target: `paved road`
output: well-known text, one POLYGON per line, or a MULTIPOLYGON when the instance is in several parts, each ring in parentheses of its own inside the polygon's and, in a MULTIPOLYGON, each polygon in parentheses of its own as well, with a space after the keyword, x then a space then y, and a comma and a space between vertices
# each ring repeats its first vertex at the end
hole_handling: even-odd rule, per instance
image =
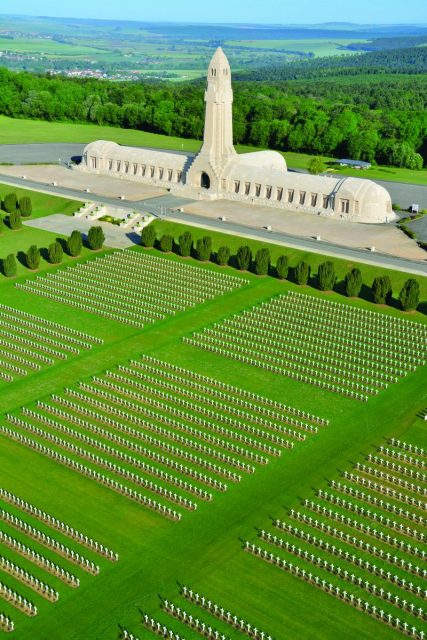
MULTIPOLYGON (((165 207, 165 201, 164 197, 155 198, 133 202, 120 201, 120 207, 153 214, 158 217, 205 228, 282 245, 321 254, 407 272, 413 274, 427 276, 427 261, 407 260, 387 255, 360 249, 354 249, 308 238, 303 238, 280 232, 270 232, 266 230, 222 221, 188 213, 182 213, 170 210, 174 206, 180 206, 182 199, 176 199, 176 204, 173 196, 168 196, 168 208, 165 207)), ((34 190, 83 201, 87 200, 88 195, 81 191, 46 185, 0 174, 0 181, 34 190)), ((117 207, 117 199, 91 195, 91 199, 117 207)))
MULTIPOLYGON (((60 158, 64 163, 73 158, 82 156, 85 143, 68 144, 60 143, 56 144, 3 145, 0 145, 0 163, 5 162, 10 162, 14 164, 39 163, 57 163, 60 158)), ((427 208, 427 186, 418 185, 382 180, 374 180, 379 184, 388 190, 391 196, 393 202, 399 204, 402 208, 406 208, 410 205, 415 203, 420 205, 421 208, 427 208)), ((192 155, 191 153, 180 151, 167 151, 179 154, 192 155)), ((306 173, 303 169, 296 172, 306 173)))
POLYGON ((0 163, 24 164, 39 163, 50 163, 67 162, 73 158, 81 157, 85 146, 84 143, 73 144, 57 143, 50 144, 36 144, 14 145, 0 145, 0 163))

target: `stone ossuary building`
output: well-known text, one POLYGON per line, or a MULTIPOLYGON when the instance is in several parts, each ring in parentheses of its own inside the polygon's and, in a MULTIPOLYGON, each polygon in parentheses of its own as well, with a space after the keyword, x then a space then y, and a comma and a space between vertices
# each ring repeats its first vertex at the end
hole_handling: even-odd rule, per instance
POLYGON ((233 97, 230 66, 222 49, 218 48, 210 62, 205 95, 206 109, 204 139, 200 152, 195 156, 143 148, 124 147, 112 142, 98 141, 89 144, 85 149, 80 170, 167 188, 174 194, 199 199, 227 199, 296 211, 301 211, 348 221, 368 223, 383 223, 394 219, 390 196, 386 190, 370 180, 354 178, 310 175, 287 171, 286 161, 281 154, 275 151, 266 151, 238 154, 233 147, 232 114, 233 97))

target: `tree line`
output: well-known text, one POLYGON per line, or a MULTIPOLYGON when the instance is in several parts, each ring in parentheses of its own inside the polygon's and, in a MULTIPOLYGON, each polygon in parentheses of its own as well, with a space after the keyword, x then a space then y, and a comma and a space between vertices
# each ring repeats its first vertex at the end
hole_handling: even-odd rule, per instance
MULTIPOLYGON (((217 251, 213 253, 211 236, 205 236, 194 241, 190 232, 186 231, 180 235, 177 242, 171 234, 164 234, 158 239, 154 225, 149 225, 143 228, 141 236, 141 244, 147 248, 155 247, 166 253, 174 252, 183 258, 192 257, 200 261, 210 261, 222 266, 232 266, 241 271, 251 271, 259 276, 271 276, 282 280, 291 279, 300 286, 306 286, 311 280, 320 291, 333 291, 337 284, 337 276, 333 262, 328 260, 319 265, 316 276, 311 279, 312 273, 311 265, 303 260, 291 267, 286 255, 279 256, 274 266, 272 265, 270 251, 267 247, 262 247, 253 255, 251 248, 245 244, 238 248, 236 254, 232 256, 230 248, 226 245, 219 247, 217 251)), ((420 290, 418 281, 410 277, 404 284, 398 298, 401 308, 405 311, 412 311, 417 309, 420 301, 420 290)), ((388 275, 382 275, 375 278, 370 288, 372 299, 377 304, 390 304, 392 300, 392 285, 388 275)), ((346 275, 344 279, 344 290, 347 297, 356 298, 360 296, 364 282, 359 268, 352 268, 346 275)))
MULTIPOLYGON (((363 82, 350 84, 347 75, 340 80, 279 82, 276 66, 273 75, 275 83, 268 81, 267 69, 261 82, 235 82, 233 115, 234 143, 258 147, 338 157, 347 156, 368 161, 418 169, 427 161, 427 78, 400 79, 386 78, 379 84, 363 82)), ((179 84, 156 82, 112 82, 89 79, 72 79, 12 72, 0 67, 0 113, 15 118, 30 118, 51 121, 81 122, 135 129, 187 138, 202 139, 204 122, 203 83, 199 81, 179 84)))
MULTIPOLYGON (((58 265, 63 261, 64 251, 70 256, 74 258, 80 257, 84 244, 82 235, 80 231, 74 230, 69 237, 62 241, 57 240, 51 243, 47 249, 40 248, 35 245, 31 245, 21 260, 29 270, 34 271, 39 269, 42 256, 52 265, 58 265)), ((99 251, 102 247, 105 240, 105 236, 103 230, 100 226, 94 226, 89 229, 87 237, 87 243, 88 248, 94 251, 99 251)), ((11 253, 1 260, 1 267, 3 275, 9 278, 16 277, 18 263, 16 254, 11 253)))

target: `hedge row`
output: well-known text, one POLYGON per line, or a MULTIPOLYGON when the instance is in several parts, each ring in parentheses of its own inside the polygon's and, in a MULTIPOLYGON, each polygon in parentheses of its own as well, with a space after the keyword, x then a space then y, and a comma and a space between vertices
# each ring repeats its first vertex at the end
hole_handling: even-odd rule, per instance
MULTIPOLYGON (((221 246, 214 254, 212 250, 212 240, 210 236, 205 236, 194 242, 191 233, 187 231, 180 235, 177 244, 171 235, 164 235, 157 239, 155 227, 150 225, 143 229, 141 237, 142 245, 149 248, 154 246, 164 252, 174 252, 183 257, 191 256, 202 261, 211 261, 223 266, 228 265, 243 271, 250 271, 260 276, 269 275, 281 279, 288 279, 291 272, 294 281, 300 285, 307 285, 311 275, 311 267, 307 262, 301 261, 291 269, 286 255, 280 255, 274 268, 271 263, 271 258, 269 249, 265 247, 259 249, 254 256, 249 246, 244 245, 238 248, 236 255, 232 256, 229 246, 221 246)), ((418 307, 420 293, 418 281, 410 277, 405 283, 399 295, 399 301, 403 310, 407 311, 414 310, 418 307)), ((319 265, 317 274, 315 278, 315 284, 321 291, 332 291, 336 287, 337 279, 334 263, 328 260, 319 265)), ((392 299, 392 288, 390 278, 386 275, 375 278, 370 288, 374 302, 378 304, 389 304, 392 299)), ((353 268, 346 275, 344 281, 345 294, 349 297, 358 297, 362 290, 363 283, 361 271, 357 268, 353 268)))

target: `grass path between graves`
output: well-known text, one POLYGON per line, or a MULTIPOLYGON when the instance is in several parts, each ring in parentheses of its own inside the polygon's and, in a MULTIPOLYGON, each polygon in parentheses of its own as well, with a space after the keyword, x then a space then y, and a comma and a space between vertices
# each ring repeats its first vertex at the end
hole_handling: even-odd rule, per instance
MULTIPOLYGON (((104 345, 13 384, 1 384, 0 412, 13 411, 114 366, 144 352, 330 419, 330 426, 263 467, 237 485, 230 484, 228 493, 216 495, 212 504, 200 503, 196 513, 183 512, 183 522, 172 523, 42 456, 0 436, 1 485, 121 553, 119 564, 111 564, 83 548, 78 549, 101 566, 101 574, 94 578, 64 561, 60 562, 81 578, 81 586, 76 591, 35 569, 62 594, 57 604, 48 603, 20 584, 6 578, 12 587, 38 604, 39 616, 30 619, 0 600, 0 610, 15 619, 17 640, 96 640, 117 640, 121 624, 142 638, 153 637, 141 628, 141 609, 179 630, 183 628, 159 611, 159 595, 177 601, 180 583, 186 583, 271 634, 276 640, 391 639, 398 636, 393 630, 284 572, 242 552, 242 539, 256 539, 255 527, 268 526, 271 517, 284 517, 284 508, 299 505, 299 498, 312 495, 312 490, 372 450, 372 446, 384 443, 384 438, 392 435, 427 446, 424 424, 415 415, 427 406, 426 366, 364 404, 184 345, 180 337, 295 286, 290 283, 248 275, 251 284, 139 331, 13 288, 15 283, 1 280, 2 302, 104 338, 104 345)), ((372 309, 373 305, 363 301, 349 303, 372 309)), ((227 627, 226 631, 232 639, 243 637, 227 627)), ((427 318, 417 313, 413 319, 426 324, 427 318)), ((186 628, 185 638, 201 638, 186 628)), ((309 288, 304 291, 311 295, 323 295, 309 288)), ((337 293, 327 298, 344 301, 337 293)))

